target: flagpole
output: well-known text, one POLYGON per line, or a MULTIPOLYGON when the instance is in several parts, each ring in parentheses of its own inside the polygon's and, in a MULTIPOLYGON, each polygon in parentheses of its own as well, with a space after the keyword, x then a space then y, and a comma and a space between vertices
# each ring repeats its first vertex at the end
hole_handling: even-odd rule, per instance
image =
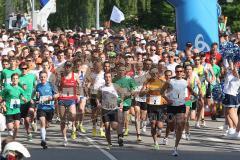
POLYGON ((96 28, 98 31, 100 27, 99 22, 100 24, 99 11, 99 6, 100 0, 96 0, 96 28))

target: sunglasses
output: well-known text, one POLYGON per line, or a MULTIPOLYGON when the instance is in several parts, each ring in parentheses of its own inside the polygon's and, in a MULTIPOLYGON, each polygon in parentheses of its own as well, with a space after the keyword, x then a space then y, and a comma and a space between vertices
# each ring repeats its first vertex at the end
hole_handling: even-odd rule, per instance
POLYGON ((153 49, 152 49, 149 51, 157 51, 153 49))
POLYGON ((21 68, 21 70, 27 70, 29 68, 21 68))
POLYGON ((195 61, 200 61, 200 59, 195 59, 195 61))
POLYGON ((179 70, 174 72, 178 73, 182 73, 184 71, 181 70, 179 70))

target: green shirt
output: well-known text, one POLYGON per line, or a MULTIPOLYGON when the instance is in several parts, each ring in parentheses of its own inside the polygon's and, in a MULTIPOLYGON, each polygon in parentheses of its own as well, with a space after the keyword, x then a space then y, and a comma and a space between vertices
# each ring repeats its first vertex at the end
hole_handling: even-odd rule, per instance
POLYGON ((217 81, 216 81, 220 76, 221 70, 219 66, 215 64, 212 66, 214 74, 216 78, 215 82, 213 82, 213 85, 215 85, 217 81))
POLYGON ((13 86, 10 84, 11 85, 6 85, 4 89, 0 92, 0 95, 6 103, 6 112, 5 114, 7 115, 11 115, 20 113, 20 103, 21 95, 25 94, 24 93, 24 91, 21 87, 17 86, 13 86))
MULTIPOLYGON (((30 101, 32 98, 33 93, 36 82, 36 76, 32 74, 28 73, 30 74, 22 75, 20 76, 19 81, 19 86, 23 88, 25 88, 22 86, 26 85, 26 89, 23 95, 27 100, 28 101, 30 101)), ((25 102, 21 101, 21 105, 22 104, 25 102)))
POLYGON ((21 75, 21 73, 20 69, 16 68, 18 69, 13 70, 9 69, 5 69, 2 71, 1 78, 2 82, 3 80, 4 86, 6 86, 6 85, 11 83, 11 78, 12 74, 17 73, 20 75, 21 75))
MULTIPOLYGON (((129 77, 123 77, 119 79, 114 78, 113 81, 113 83, 115 83, 121 87, 128 90, 129 92, 135 90, 137 88, 137 84, 136 84, 135 80, 129 77)), ((131 97, 129 98, 125 98, 123 102, 123 106, 127 107, 131 106, 132 102, 131 97)))

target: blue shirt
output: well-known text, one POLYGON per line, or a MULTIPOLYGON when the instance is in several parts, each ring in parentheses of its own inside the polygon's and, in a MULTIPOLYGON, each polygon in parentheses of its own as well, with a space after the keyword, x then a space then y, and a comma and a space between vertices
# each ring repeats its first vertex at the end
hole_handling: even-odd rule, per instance
POLYGON ((43 100, 49 97, 53 97, 54 95, 55 93, 56 95, 56 90, 50 82, 46 82, 46 84, 39 83, 36 87, 36 92, 40 93, 39 94, 39 104, 37 106, 38 109, 45 110, 53 110, 54 108, 54 101, 44 101, 43 103, 43 100))

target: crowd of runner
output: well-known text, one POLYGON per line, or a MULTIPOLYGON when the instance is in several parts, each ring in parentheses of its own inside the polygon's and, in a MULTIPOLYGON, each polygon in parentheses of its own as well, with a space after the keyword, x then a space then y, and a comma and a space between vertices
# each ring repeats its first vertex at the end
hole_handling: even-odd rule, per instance
POLYGON ((86 133, 86 121, 85 113, 87 105, 91 107, 92 136, 106 137, 108 150, 112 147, 111 134, 113 129, 117 131, 119 147, 124 145, 124 136, 128 136, 130 119, 133 119, 136 129, 136 141, 141 142, 141 134, 145 132, 149 123, 154 148, 159 149, 159 138, 163 137, 163 144, 168 145, 168 136, 172 131, 175 136, 174 156, 178 155, 178 146, 181 139, 191 140, 190 121, 195 123, 195 128, 200 129, 207 126, 204 118, 207 109, 210 113, 211 119, 215 121, 218 116, 225 116, 225 123, 223 127, 226 131, 225 136, 240 139, 239 94, 240 81, 239 76, 239 66, 237 62, 229 59, 225 59, 219 51, 219 46, 228 43, 240 44, 240 32, 233 35, 220 35, 220 43, 213 43, 209 52, 200 52, 188 41, 184 50, 179 51, 175 35, 162 30, 144 30, 122 29, 116 32, 109 29, 78 31, 71 30, 51 32, 27 31, 23 29, 16 31, 8 31, 0 29, 1 90, 0 94, 1 112, 5 115, 8 134, 14 138, 18 138, 18 133, 21 122, 25 127, 28 141, 33 141, 32 131, 36 130, 36 126, 40 125, 41 145, 45 150, 47 146, 46 138, 47 130, 53 118, 59 120, 64 146, 68 145, 67 129, 71 130, 71 139, 76 139, 79 132, 86 133), (161 132, 166 125, 166 133, 161 132))

